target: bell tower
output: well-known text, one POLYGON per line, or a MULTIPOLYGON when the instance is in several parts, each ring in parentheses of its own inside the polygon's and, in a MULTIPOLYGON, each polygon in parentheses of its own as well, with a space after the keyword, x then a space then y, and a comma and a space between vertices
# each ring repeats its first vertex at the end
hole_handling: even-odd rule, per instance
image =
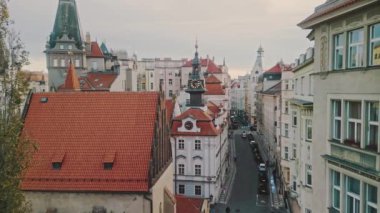
POLYGON ((67 73, 67 69, 70 59, 72 59, 72 64, 79 73, 80 74, 85 72, 86 68, 86 54, 85 45, 81 30, 77 6, 75 0, 59 0, 53 30, 50 35, 45 47, 46 61, 49 78, 49 91, 56 91, 60 85, 64 83, 67 73))
POLYGON ((190 107, 203 107, 204 105, 202 99, 202 95, 205 91, 204 86, 204 80, 200 78, 200 73, 201 69, 200 60, 198 54, 198 44, 197 41, 195 46, 196 50, 194 58, 192 61, 192 72, 188 81, 188 87, 186 91, 186 92, 190 94, 190 103, 187 105, 190 107))

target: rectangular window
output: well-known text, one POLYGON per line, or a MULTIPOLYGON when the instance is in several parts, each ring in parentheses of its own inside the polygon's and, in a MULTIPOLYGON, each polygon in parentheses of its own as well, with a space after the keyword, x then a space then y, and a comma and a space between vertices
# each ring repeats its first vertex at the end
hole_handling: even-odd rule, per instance
POLYGON ((285 114, 288 114, 289 112, 289 102, 287 101, 285 101, 285 114))
POLYGON ((61 59, 61 67, 65 67, 66 65, 65 64, 65 60, 63 59, 61 59))
POLYGON ((72 50, 72 45, 68 45, 68 49, 71 50, 72 50))
POLYGON ((62 50, 64 49, 64 45, 62 43, 60 46, 61 51, 62 50))
POLYGON ((366 113, 367 114, 366 119, 366 148, 374 151, 378 151, 379 141, 379 102, 367 102, 366 113))
POLYGON ((305 79, 304 81, 305 77, 301 77, 301 82, 300 91, 301 95, 304 95, 304 91, 306 90, 304 88, 305 84, 304 86, 305 81, 304 83, 305 79))
POLYGON ((360 67, 364 66, 363 60, 364 46, 363 44, 364 40, 364 33, 363 29, 358 29, 349 32, 348 55, 348 67, 351 68, 360 67))
POLYGON ((169 90, 169 97, 172 97, 173 95, 173 91, 171 90, 169 90))
POLYGON ((333 41, 334 43, 333 63, 333 68, 334 70, 338 70, 343 68, 343 56, 344 48, 343 33, 341 34, 334 35, 333 41))
POLYGON ((195 150, 201 150, 201 141, 199 140, 195 140, 195 150))
POLYGON ((54 67, 58 67, 58 60, 56 59, 53 60, 53 65, 54 67))
POLYGON ((285 160, 288 160, 289 158, 289 149, 286 145, 284 148, 284 156, 285 160))
POLYGON ((195 185, 195 195, 201 195, 202 191, 201 186, 199 185, 195 185))
POLYGON ((91 66, 92 70, 97 70, 98 69, 98 65, 96 61, 92 61, 91 65, 93 66, 91 66))
POLYGON ((160 85, 162 86, 164 82, 164 79, 160 79, 160 85))
POLYGON ((367 213, 376 213, 378 212, 378 208, 377 204, 378 202, 377 195, 377 191, 378 191, 377 187, 367 184, 365 184, 365 198, 366 196, 365 211, 367 213))
POLYGON ((312 213, 312 210, 306 208, 305 211, 305 213, 312 213))
POLYGON ((295 94, 298 94, 298 79, 295 79, 295 94))
POLYGON ((150 83, 150 89, 153 90, 154 89, 153 84, 154 83, 150 83))
POLYGON ((306 173, 306 181, 305 181, 307 186, 312 187, 312 166, 308 164, 305 165, 306 173))
POLYGON ((178 174, 180 175, 184 175, 185 171, 185 165, 183 164, 179 164, 178 167, 178 174))
POLYGON ((341 123, 342 119, 341 110, 341 101, 339 100, 333 100, 332 103, 332 138, 338 140, 342 139, 341 138, 341 123))
POLYGON ((306 123, 306 129, 305 127, 306 131, 306 139, 307 141, 311 141, 312 139, 312 120, 310 119, 306 119, 305 125, 306 123))
POLYGON ((370 28, 370 32, 369 57, 369 65, 380 65, 380 23, 373 25, 370 28))
POLYGON ((298 190, 297 189, 296 177, 294 176, 293 175, 293 179, 292 190, 294 191, 298 190))
POLYGON ((285 90, 289 90, 289 83, 287 79, 285 82, 285 90))
POLYGON ((172 85, 173 84, 172 79, 169 79, 169 85, 172 85))
POLYGON ((201 165, 195 165, 195 176, 201 176, 201 165))
POLYGON ((332 188, 331 195, 332 201, 331 199, 332 206, 335 210, 339 211, 340 209, 340 193, 341 189, 340 180, 340 173, 336 171, 332 170, 331 171, 331 182, 332 188))
POLYGON ((294 161, 297 157, 297 145, 296 144, 292 144, 293 152, 292 151, 293 155, 293 159, 294 161))
POLYGON ((142 83, 141 85, 141 89, 144 90, 146 90, 146 87, 145 83, 142 83))
POLYGON ((360 181, 351 177, 348 177, 347 175, 346 180, 346 212, 349 213, 360 213, 360 181))
POLYGON ((179 194, 185 194, 185 185, 180 184, 179 187, 179 194))
POLYGON ((80 67, 80 60, 79 59, 75 59, 75 67, 80 67))
POLYGON ((308 83, 309 89, 308 87, 309 96, 312 96, 313 94, 313 78, 310 74, 308 77, 309 81, 309 85, 308 83))
POLYGON ((293 111, 292 116, 292 124, 293 126, 297 126, 297 112, 295 111, 293 111))
POLYGON ((346 139, 349 140, 349 143, 355 143, 360 145, 361 135, 361 117, 362 119, 361 112, 361 102, 353 101, 347 101, 346 104, 347 121, 346 124, 347 130, 346 139))
POLYGON ((285 137, 289 137, 289 124, 284 124, 284 132, 285 130, 284 135, 285 137))
POLYGON ((179 150, 183 150, 184 148, 184 140, 180 139, 178 142, 178 148, 179 150))

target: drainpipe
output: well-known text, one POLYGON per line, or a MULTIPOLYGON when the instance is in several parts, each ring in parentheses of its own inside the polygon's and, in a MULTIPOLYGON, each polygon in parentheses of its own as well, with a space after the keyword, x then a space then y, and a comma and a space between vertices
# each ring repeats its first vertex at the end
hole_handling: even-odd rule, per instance
POLYGON ((150 213, 153 213, 153 204, 152 199, 147 196, 147 194, 143 194, 145 195, 143 196, 145 200, 147 200, 149 203, 150 209, 150 213))
POLYGON ((177 195, 177 170, 176 155, 177 157, 176 151, 177 149, 176 148, 177 138, 176 137, 172 137, 174 138, 174 150, 175 154, 174 158, 175 166, 174 170, 175 168, 174 175, 174 186, 175 184, 174 188, 175 187, 174 191, 175 193, 173 194, 177 195))

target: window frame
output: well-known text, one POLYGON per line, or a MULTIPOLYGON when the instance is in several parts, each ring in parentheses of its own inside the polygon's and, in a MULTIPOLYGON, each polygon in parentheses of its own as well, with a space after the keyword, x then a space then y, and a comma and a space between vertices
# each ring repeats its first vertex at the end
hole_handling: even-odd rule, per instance
MULTIPOLYGON (((376 145, 378 149, 379 147, 380 142, 379 135, 379 130, 380 126, 379 122, 380 108, 380 102, 378 101, 366 101, 365 104, 366 109, 365 122, 365 145, 366 147, 370 145, 376 145), (371 115, 372 109, 371 104, 377 104, 378 106, 377 113, 377 117, 375 120, 371 120, 371 115), (371 143, 371 126, 375 126, 373 127, 377 128, 377 140, 376 137, 374 143, 371 143)), ((374 107, 375 109, 376 110, 376 107, 374 107)), ((376 115, 376 111, 375 112, 376 115)))
POLYGON ((288 146, 284 146, 284 158, 285 160, 289 160, 289 147, 288 146))
POLYGON ((359 28, 349 31, 348 30, 347 37, 348 35, 347 50, 348 55, 347 60, 347 68, 355 68, 364 67, 364 57, 365 53, 364 46, 364 39, 365 41, 364 34, 364 28, 359 28), (357 42, 351 42, 353 32, 357 32, 362 33, 362 40, 357 42), (356 48, 357 53, 355 56, 355 60, 357 60, 356 65, 354 66, 351 65, 352 57, 351 53, 353 48, 356 48), (360 57, 360 53, 358 53, 361 48, 361 59, 360 57), (361 61, 361 65, 360 63, 361 61))
POLYGON ((184 150, 185 145, 184 144, 184 140, 183 139, 179 139, 178 142, 178 150, 184 150))
POLYGON ((335 210, 340 211, 341 205, 341 173, 337 171, 333 170, 331 170, 331 183, 332 187, 331 196, 331 205, 335 210), (339 206, 335 206, 335 191, 339 192, 338 194, 339 196, 337 200, 339 206), (339 184, 334 184, 337 182, 335 181, 336 179, 338 175, 339 180, 339 184), (334 174, 337 174, 337 176, 336 175, 334 174))
POLYGON ((341 33, 333 35, 333 70, 342 70, 344 67, 344 52, 345 42, 344 33, 341 33), (337 51, 341 51, 342 58, 341 67, 338 67, 337 64, 337 60, 336 62, 337 56, 337 51), (338 46, 336 44, 339 40, 338 36, 341 36, 341 42, 342 44, 338 46))
POLYGON ((378 210, 377 203, 373 203, 373 202, 368 200, 369 196, 369 189, 368 191, 369 186, 376 188, 377 192, 379 189, 379 188, 370 184, 366 183, 365 186, 365 212, 369 212, 369 207, 372 208, 376 209, 378 213, 378 210))
MULTIPOLYGON (((371 66, 379 66, 380 64, 374 64, 373 61, 373 48, 372 44, 378 42, 380 42, 380 36, 376 38, 373 38, 372 36, 373 32, 373 28, 376 26, 378 26, 380 29, 380 23, 376 23, 369 26, 368 46, 368 65, 371 66)), ((380 53, 378 54, 379 58, 378 58, 380 62, 380 53)))
POLYGON ((185 175, 185 164, 178 164, 178 175, 185 175))
POLYGON ((362 113, 363 105, 361 101, 347 100, 349 101, 345 101, 345 107, 346 119, 345 123, 346 129, 346 136, 345 134, 346 139, 352 140, 350 137, 351 132, 350 123, 354 124, 354 137, 353 139, 357 144, 361 144, 362 140, 362 138, 361 140, 363 134, 362 131, 362 127, 363 123, 362 121, 363 117, 362 113), (360 118, 351 118, 350 115, 350 103, 353 103, 356 102, 360 104, 360 118))
POLYGON ((194 150, 202 150, 201 145, 201 140, 195 140, 194 143, 194 150))
POLYGON ((312 165, 308 164, 305 164, 305 180, 306 186, 311 188, 312 186, 312 165), (310 179, 310 184, 309 182, 310 179))
POLYGON ((202 194, 202 186, 200 185, 195 185, 194 188, 194 195, 199 196, 203 195, 202 194), (197 193, 198 190, 199 193, 197 193))
POLYGON ((178 187, 178 193, 181 194, 185 194, 185 185, 183 184, 179 184, 178 187), (181 192, 181 189, 183 189, 183 192, 181 192))
POLYGON ((297 127, 298 120, 297 117, 297 111, 293 111, 292 114, 292 125, 293 127, 297 127))
POLYGON ((284 137, 289 138, 289 125, 290 124, 286 123, 284 125, 284 137))
POLYGON ((306 138, 305 136, 305 141, 307 141, 311 142, 312 140, 312 119, 305 119, 305 128, 306 134, 305 132, 306 138), (310 135, 308 134, 310 133, 310 135), (310 129, 310 132, 309 131, 310 129))
POLYGON ((342 137, 342 100, 331 100, 331 105, 332 105, 331 109, 332 119, 332 135, 331 135, 333 139, 341 141, 342 137), (338 109, 337 103, 339 103, 339 108, 340 115, 337 115, 336 113, 338 109), (339 131, 337 131, 337 125, 336 127, 337 121, 339 124, 339 131), (337 134, 339 133, 339 137, 336 136, 338 136, 337 134))
POLYGON ((346 188, 345 199, 345 203, 346 211, 348 211, 349 202, 348 201, 348 200, 350 196, 353 200, 353 212, 356 213, 355 210, 356 205, 356 201, 360 202, 359 203, 359 207, 356 208, 359 208, 359 213, 361 208, 361 194, 360 196, 361 188, 361 184, 360 180, 354 178, 349 176, 346 176, 346 188), (349 191, 349 178, 356 180, 359 182, 359 194, 354 193, 349 191))
POLYGON ((199 164, 195 164, 194 167, 194 172, 195 176, 201 176, 202 174, 202 166, 199 164))

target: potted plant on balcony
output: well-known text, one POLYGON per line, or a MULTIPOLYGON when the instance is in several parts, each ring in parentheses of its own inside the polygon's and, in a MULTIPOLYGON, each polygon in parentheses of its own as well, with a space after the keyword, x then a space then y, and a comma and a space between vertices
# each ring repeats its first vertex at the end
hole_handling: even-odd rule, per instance
POLYGON ((344 142, 344 144, 351 146, 351 147, 360 148, 360 141, 356 141, 353 139, 345 139, 344 142))

